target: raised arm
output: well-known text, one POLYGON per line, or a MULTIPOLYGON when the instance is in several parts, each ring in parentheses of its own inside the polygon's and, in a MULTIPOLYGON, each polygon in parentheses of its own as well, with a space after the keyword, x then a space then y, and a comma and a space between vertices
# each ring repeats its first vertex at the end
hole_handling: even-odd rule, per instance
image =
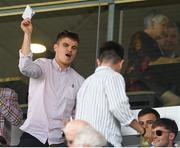
POLYGON ((22 74, 29 77, 36 78, 40 77, 42 74, 42 70, 43 72, 42 68, 38 62, 33 62, 32 59, 32 54, 30 49, 31 39, 32 31, 33 29, 32 24, 30 19, 26 19, 21 22, 21 29, 23 30, 24 34, 24 36, 21 50, 20 51, 19 68, 22 74))
POLYGON ((22 21, 21 24, 21 28, 24 32, 24 37, 22 46, 21 51, 23 55, 28 55, 30 52, 31 36, 33 27, 32 26, 31 20, 30 19, 26 19, 22 21))
POLYGON ((17 125, 22 122, 23 115, 22 111, 18 103, 18 99, 17 95, 14 90, 7 88, 0 88, 0 112, 6 120, 10 122, 13 125, 17 125))

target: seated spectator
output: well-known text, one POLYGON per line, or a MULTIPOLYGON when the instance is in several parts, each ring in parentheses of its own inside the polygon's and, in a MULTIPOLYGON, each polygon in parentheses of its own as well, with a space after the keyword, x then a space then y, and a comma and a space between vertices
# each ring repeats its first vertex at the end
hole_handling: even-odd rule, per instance
POLYGON ((91 126, 89 125, 85 126, 82 128, 83 129, 79 131, 74 138, 73 146, 78 147, 99 147, 106 146, 107 143, 105 138, 96 130, 91 126))
MULTIPOLYGON (((150 108, 146 107, 148 108, 143 108, 138 114, 138 120, 139 124, 140 124, 147 130, 151 130, 152 123, 156 120, 160 118, 160 116, 158 112, 154 109, 150 108)), ((146 134, 146 137, 141 136, 140 139, 140 146, 150 146, 151 142, 152 142, 151 135, 149 135, 147 136, 146 134)))
POLYGON ((68 122, 63 131, 64 131, 65 136, 67 144, 67 146, 71 147, 73 143, 75 135, 85 126, 89 124, 88 123, 84 121, 80 120, 73 120, 69 122, 68 122))
POLYGON ((7 88, 0 88, 0 145, 3 146, 9 146, 11 141, 11 125, 15 125, 16 126, 20 124, 23 117, 23 115, 22 111, 19 106, 18 102, 18 98, 17 95, 14 90, 7 88))
POLYGON ((158 44, 156 40, 158 40, 162 38, 166 35, 166 29, 169 19, 165 16, 161 14, 154 14, 156 15, 151 14, 144 19, 144 27, 145 27, 144 31, 140 31, 134 34, 131 39, 129 49, 129 61, 126 78, 127 86, 127 91, 141 91, 145 90, 154 91, 162 104, 165 106, 179 105, 180 103, 180 97, 175 94, 169 89, 168 82, 165 83, 167 84, 161 85, 163 84, 157 82, 156 77, 156 75, 152 75, 151 73, 146 72, 149 66, 150 62, 154 61, 161 57, 162 55, 158 44))
POLYGON ((106 141, 104 137, 97 131, 88 123, 82 120, 73 120, 69 122, 64 129, 64 131, 68 147, 81 146, 79 147, 86 146, 104 146, 106 145, 106 141))
POLYGON ((168 23, 167 28, 167 33, 165 37, 159 40, 157 40, 158 43, 161 50, 162 56, 165 57, 171 57, 173 58, 178 56, 175 51, 176 51, 178 47, 179 31, 178 27, 177 26, 174 22, 173 23, 172 21, 168 23))
POLYGON ((174 141, 177 135, 178 131, 178 127, 175 121, 170 119, 164 118, 159 118, 161 119, 157 119, 154 123, 153 121, 152 128, 152 138, 153 140, 152 145, 155 147, 174 147, 175 145, 174 141))

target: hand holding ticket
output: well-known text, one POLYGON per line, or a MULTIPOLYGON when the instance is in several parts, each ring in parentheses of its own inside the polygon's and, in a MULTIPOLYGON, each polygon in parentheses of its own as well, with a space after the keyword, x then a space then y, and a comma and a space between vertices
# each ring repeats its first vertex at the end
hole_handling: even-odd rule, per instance
POLYGON ((22 15, 22 18, 25 19, 31 19, 32 17, 35 13, 32 8, 28 5, 27 5, 22 15))

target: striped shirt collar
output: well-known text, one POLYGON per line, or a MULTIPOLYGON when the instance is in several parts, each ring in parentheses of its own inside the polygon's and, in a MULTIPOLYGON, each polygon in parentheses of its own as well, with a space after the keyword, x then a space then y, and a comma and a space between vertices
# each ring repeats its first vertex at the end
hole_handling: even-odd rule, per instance
POLYGON ((107 66, 98 66, 95 71, 96 72, 106 69, 113 70, 111 67, 107 66))
POLYGON ((55 58, 54 58, 52 62, 54 67, 57 71, 64 72, 68 72, 66 71, 70 70, 70 66, 69 66, 63 70, 61 68, 56 61, 55 58))

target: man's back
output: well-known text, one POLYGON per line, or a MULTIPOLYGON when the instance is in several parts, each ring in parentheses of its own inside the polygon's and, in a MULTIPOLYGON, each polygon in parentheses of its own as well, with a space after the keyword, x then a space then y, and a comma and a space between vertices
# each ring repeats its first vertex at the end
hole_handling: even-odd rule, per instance
POLYGON ((114 145, 117 146, 121 146, 121 139, 122 141, 120 130, 120 124, 117 120, 116 117, 121 122, 125 123, 128 120, 122 120, 123 116, 122 112, 120 108, 123 108, 123 103, 127 103, 128 99, 123 95, 125 95, 123 91, 124 87, 124 81, 122 76, 118 73, 113 70, 110 67, 102 66, 96 69, 95 73, 85 80, 77 95, 76 118, 84 120, 88 122, 96 129, 105 136, 106 139, 114 145), (117 96, 115 92, 113 91, 118 91, 117 96))

